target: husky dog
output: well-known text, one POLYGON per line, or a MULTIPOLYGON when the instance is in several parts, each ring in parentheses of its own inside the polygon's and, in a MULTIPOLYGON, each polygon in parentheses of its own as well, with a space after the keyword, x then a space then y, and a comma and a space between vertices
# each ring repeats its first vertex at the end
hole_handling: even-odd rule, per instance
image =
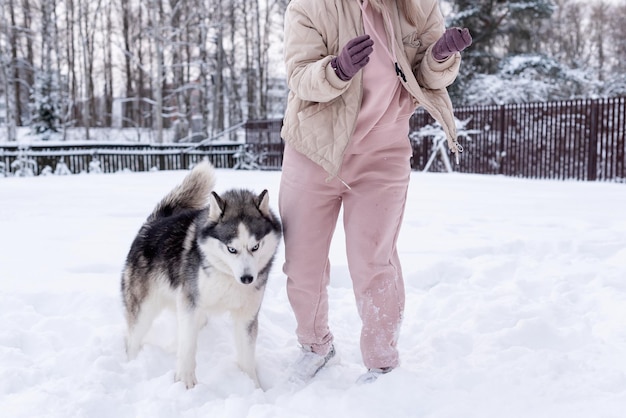
POLYGON ((195 374, 197 340, 199 331, 206 322, 207 315, 228 311, 232 314, 238 366, 260 387, 255 364, 255 349, 258 327, 258 315, 270 269, 281 238, 281 223, 270 209, 267 189, 258 196, 247 190, 229 190, 221 195, 211 192, 214 186, 214 168, 206 161, 196 166, 189 175, 159 203, 141 228, 130 248, 121 279, 121 287, 128 328, 126 348, 129 359, 135 358, 141 347, 142 340, 157 315, 166 307, 173 307, 177 313, 178 337, 176 379, 192 389, 197 382, 195 374))

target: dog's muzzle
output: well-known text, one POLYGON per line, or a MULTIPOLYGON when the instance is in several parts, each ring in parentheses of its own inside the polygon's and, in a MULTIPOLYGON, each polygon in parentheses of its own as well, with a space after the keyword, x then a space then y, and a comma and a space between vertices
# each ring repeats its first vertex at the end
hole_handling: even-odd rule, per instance
POLYGON ((243 275, 240 277, 240 281, 244 284, 250 284, 253 282, 254 278, 252 275, 246 274, 247 275, 243 275))

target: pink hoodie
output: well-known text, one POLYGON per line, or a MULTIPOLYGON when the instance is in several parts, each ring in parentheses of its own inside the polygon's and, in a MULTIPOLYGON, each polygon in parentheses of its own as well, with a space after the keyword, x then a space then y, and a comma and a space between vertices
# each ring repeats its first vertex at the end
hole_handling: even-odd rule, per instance
MULTIPOLYGON (((361 107, 357 120, 356 126, 347 154, 359 154, 378 146, 382 147, 391 145, 388 141, 407 141, 407 138, 385 138, 386 144, 372 144, 368 139, 368 134, 374 130, 387 127, 395 123, 407 123, 415 108, 409 94, 402 86, 395 70, 395 51, 389 47, 391 39, 395 37, 394 33, 386 33, 384 19, 390 19, 385 8, 383 16, 371 7, 368 0, 364 0, 361 6, 365 33, 370 35, 374 42, 373 52, 370 56, 370 62, 363 69, 363 93, 361 107)), ((393 32, 393 26, 389 21, 387 27, 393 32)))

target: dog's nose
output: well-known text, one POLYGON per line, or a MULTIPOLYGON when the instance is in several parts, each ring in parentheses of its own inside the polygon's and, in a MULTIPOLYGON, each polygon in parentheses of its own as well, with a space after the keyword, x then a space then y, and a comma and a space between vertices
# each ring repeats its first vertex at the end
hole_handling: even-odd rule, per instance
POLYGON ((248 284, 252 283, 254 279, 252 275, 246 274, 247 275, 243 275, 240 277, 240 281, 244 284, 248 284))

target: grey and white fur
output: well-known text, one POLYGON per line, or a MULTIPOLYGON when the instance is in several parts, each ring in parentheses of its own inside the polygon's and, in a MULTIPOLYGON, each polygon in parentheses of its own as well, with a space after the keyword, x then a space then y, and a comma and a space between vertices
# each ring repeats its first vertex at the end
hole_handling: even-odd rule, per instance
POLYGON ((140 350, 143 339, 155 319, 164 308, 171 307, 177 314, 178 336, 176 379, 192 389, 197 383, 195 372, 198 333, 205 323, 208 315, 228 311, 232 314, 238 366, 260 387, 256 371, 255 350, 258 327, 258 315, 270 269, 282 235, 280 222, 269 207, 267 189, 257 195, 249 190, 233 189, 219 195, 212 191, 215 183, 215 170, 209 162, 202 162, 195 167, 182 183, 165 196, 146 220, 133 242, 127 257, 121 280, 121 287, 128 328, 126 348, 129 359, 135 358, 140 350))

